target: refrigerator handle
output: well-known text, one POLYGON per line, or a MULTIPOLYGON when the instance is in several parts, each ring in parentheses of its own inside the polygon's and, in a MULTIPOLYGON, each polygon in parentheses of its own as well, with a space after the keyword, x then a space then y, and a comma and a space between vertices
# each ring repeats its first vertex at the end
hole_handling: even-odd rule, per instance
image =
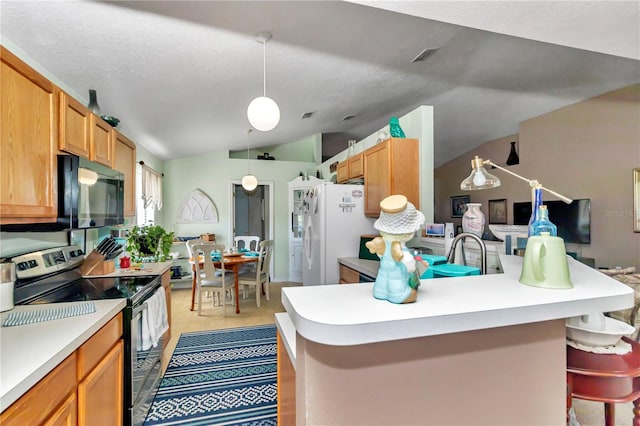
POLYGON ((311 269, 312 258, 311 251, 311 235, 312 229, 310 221, 307 221, 307 224, 305 226, 303 241, 304 245, 304 254, 307 261, 307 265, 308 269, 311 269))

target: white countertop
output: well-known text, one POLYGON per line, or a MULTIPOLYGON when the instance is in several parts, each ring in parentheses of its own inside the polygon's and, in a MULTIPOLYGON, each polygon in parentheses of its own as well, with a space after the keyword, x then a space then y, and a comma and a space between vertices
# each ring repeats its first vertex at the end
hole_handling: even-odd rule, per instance
POLYGON ((164 262, 146 263, 141 263, 141 270, 136 270, 131 268, 123 269, 116 267, 114 272, 109 274, 101 275, 94 275, 86 276, 87 278, 104 277, 132 276, 157 275, 162 275, 165 271, 169 270, 172 265, 173 267, 173 262, 169 261, 164 262))
POLYGON ((488 275, 421 280, 416 303, 401 305, 375 299, 372 295, 373 284, 290 287, 282 289, 283 303, 297 332, 309 340, 328 345, 353 345, 445 334, 551 320, 576 316, 592 312, 605 312, 624 309, 634 305, 633 289, 569 257, 568 261, 573 289, 544 289, 518 283, 523 257, 499 255, 505 273, 488 275))
MULTIPOLYGON (((125 307, 126 299, 95 300, 96 313, 12 327, 0 327, 0 412, 7 408, 35 384, 45 376, 125 307)), ((11 313, 77 304, 82 302, 72 302, 43 305, 22 305, 0 314, 0 323, 11 313)))

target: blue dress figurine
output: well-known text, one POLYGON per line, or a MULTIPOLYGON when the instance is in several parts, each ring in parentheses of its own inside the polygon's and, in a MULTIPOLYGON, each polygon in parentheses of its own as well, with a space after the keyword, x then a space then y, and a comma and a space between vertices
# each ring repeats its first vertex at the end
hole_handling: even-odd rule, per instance
POLYGON ((379 219, 375 222, 374 227, 383 235, 365 243, 371 253, 375 253, 381 258, 379 268, 373 289, 374 298, 388 301, 397 304, 414 302, 417 298, 417 288, 420 283, 416 268, 415 260, 405 243, 411 239, 425 220, 424 215, 413 206, 404 195, 391 195, 380 202, 381 212, 379 219))

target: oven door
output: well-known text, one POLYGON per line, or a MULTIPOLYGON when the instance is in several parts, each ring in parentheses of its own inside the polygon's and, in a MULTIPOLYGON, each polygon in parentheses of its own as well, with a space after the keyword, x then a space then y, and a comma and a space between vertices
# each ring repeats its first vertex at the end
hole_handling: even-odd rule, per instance
POLYGON ((144 312, 148 307, 143 303, 133 308, 130 326, 131 332, 131 396, 131 407, 127 407, 131 412, 131 424, 135 425, 143 423, 151 402, 154 397, 160 382, 161 376, 161 359, 163 344, 163 337, 161 337, 157 346, 146 349, 142 349, 142 321, 144 312))

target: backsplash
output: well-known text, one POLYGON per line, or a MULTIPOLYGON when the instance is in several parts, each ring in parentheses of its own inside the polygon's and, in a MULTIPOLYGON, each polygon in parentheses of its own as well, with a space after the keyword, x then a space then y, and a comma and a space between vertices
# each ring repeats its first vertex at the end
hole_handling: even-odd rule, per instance
POLYGON ((95 228, 95 229, 69 231, 51 232, 0 232, 0 258, 4 258, 11 257, 29 252, 50 248, 65 246, 70 244, 78 246, 86 252, 90 252, 98 243, 104 237, 110 235, 111 227, 95 228), (85 232, 86 234, 86 246, 85 243, 85 232))

